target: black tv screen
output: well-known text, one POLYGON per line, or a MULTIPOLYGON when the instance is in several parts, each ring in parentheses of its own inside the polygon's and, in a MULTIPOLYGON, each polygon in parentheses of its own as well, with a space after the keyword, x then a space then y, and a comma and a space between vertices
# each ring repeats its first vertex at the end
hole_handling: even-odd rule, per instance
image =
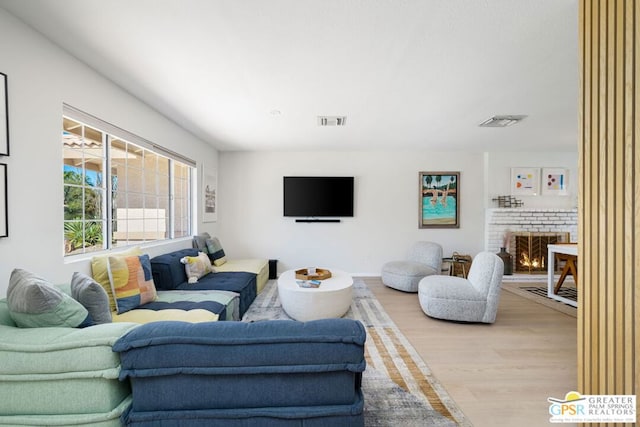
POLYGON ((353 217, 354 209, 354 177, 314 177, 284 176, 284 216, 291 217, 353 217))

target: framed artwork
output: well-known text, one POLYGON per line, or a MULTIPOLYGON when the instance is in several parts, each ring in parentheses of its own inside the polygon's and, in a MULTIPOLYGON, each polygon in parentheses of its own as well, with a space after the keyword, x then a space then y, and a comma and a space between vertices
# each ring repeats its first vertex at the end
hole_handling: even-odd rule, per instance
POLYGON ((202 170, 203 214, 202 222, 213 222, 217 221, 217 174, 216 170, 206 168, 203 163, 202 170))
POLYGON ((540 168, 511 168, 511 195, 531 196, 535 196, 539 194, 540 174, 540 168))
POLYGON ((0 73, 0 156, 9 156, 9 134, 8 111, 7 77, 5 73, 0 73))
POLYGON ((0 163, 0 237, 8 237, 8 208, 7 185, 7 164, 0 163))
POLYGON ((569 170, 565 168, 542 168, 542 195, 552 195, 563 196, 568 195, 568 182, 569 170))
POLYGON ((459 219, 460 201, 459 197, 460 183, 460 172, 419 172, 419 228, 459 228, 459 219))

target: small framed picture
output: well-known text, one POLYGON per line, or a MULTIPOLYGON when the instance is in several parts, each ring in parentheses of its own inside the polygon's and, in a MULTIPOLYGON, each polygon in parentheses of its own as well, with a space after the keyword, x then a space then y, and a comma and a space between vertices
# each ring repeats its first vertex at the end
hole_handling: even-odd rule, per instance
POLYGON ((7 181, 7 164, 3 163, 0 163, 0 237, 8 237, 8 212, 7 181))
POLYGON ((202 170, 202 183, 203 205, 203 216, 202 218, 203 222, 213 222, 217 221, 217 171, 214 169, 207 169, 203 163, 202 170))
POLYGON ((9 131, 8 112, 7 75, 3 73, 0 73, 0 156, 9 156, 9 131))
POLYGON ((569 194, 568 189, 569 179, 568 181, 569 170, 565 168, 542 168, 542 195, 548 195, 565 196, 569 194))
POLYGON ((540 168, 511 168, 511 195, 532 196, 537 196, 540 192, 539 188, 540 180, 540 168))
POLYGON ((459 228, 460 196, 460 172, 419 172, 419 228, 459 228))

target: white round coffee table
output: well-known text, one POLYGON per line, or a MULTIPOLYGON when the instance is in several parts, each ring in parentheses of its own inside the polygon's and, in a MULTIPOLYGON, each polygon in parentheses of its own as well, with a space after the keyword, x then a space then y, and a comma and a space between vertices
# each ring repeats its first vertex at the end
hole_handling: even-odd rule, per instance
POLYGON ((335 318, 342 317, 349 309, 352 301, 353 289, 353 279, 347 272, 330 269, 332 277, 321 281, 321 285, 317 288, 303 288, 298 285, 295 276, 295 270, 290 270, 282 273, 278 279, 278 293, 284 311, 292 318, 299 321, 307 321, 328 318, 335 318))

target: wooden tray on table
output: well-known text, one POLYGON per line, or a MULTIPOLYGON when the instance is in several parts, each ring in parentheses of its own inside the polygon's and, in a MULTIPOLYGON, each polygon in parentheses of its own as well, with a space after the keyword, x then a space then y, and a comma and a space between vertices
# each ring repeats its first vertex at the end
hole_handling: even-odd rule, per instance
POLYGON ((315 274, 309 274, 309 269, 305 268, 301 269, 295 271, 295 278, 301 280, 323 280, 331 278, 331 273, 328 269, 315 268, 315 274))

